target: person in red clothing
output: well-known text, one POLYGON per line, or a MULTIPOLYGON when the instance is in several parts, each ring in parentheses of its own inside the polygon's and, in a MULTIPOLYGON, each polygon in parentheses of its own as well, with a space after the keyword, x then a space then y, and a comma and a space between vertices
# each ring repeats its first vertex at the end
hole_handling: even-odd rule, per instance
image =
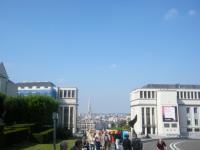
POLYGON ((157 150, 167 150, 167 147, 165 142, 161 139, 159 139, 157 143, 157 150))

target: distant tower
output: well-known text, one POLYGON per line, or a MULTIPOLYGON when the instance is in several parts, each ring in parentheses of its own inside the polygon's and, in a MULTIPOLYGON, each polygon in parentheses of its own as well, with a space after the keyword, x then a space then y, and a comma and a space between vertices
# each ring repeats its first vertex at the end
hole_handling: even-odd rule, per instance
POLYGON ((95 124, 92 117, 92 116, 91 101, 89 97, 88 104, 88 110, 85 121, 85 128, 86 126, 85 131, 90 131, 95 129, 95 124))
POLYGON ((88 119, 92 119, 92 115, 91 102, 91 101, 89 97, 88 106, 88 113, 87 111, 88 114, 87 115, 88 119))

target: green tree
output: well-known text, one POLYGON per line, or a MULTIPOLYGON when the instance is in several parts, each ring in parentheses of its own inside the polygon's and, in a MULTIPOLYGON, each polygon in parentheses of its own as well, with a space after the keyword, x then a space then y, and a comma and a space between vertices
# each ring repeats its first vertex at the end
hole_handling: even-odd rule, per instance
POLYGON ((27 122, 29 118, 28 103, 26 100, 26 98, 22 96, 18 96, 14 97, 7 96, 5 103, 6 107, 7 110, 6 115, 5 121, 9 124, 12 124, 13 122, 20 123, 25 123, 27 122))
POLYGON ((29 96, 25 96, 27 97, 22 96, 12 97, 7 97, 5 103, 7 110, 5 122, 9 124, 16 122, 17 123, 34 123, 43 125, 46 124, 52 124, 52 113, 58 110, 58 102, 54 99, 48 96, 36 95, 33 95, 29 96))
POLYGON ((32 96, 27 96, 26 98, 28 102, 30 115, 30 120, 28 121, 41 124, 52 124, 52 113, 57 111, 58 109, 58 102, 54 99, 52 97, 41 95, 30 95, 32 96))

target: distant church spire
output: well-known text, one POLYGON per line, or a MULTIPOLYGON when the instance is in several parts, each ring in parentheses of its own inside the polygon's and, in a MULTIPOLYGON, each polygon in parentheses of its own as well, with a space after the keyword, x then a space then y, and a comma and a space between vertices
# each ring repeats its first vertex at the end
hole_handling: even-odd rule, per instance
POLYGON ((92 114, 91 105, 91 101, 89 97, 88 106, 88 118, 90 118, 91 120, 92 114))

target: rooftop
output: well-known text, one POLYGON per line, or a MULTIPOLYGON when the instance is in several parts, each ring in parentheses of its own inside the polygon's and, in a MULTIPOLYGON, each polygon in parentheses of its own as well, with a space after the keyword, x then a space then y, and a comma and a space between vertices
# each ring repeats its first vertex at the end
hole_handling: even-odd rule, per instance
POLYGON ((5 68, 3 63, 1 61, 0 63, 0 77, 7 78, 8 78, 8 76, 5 68))
POLYGON ((17 87, 21 87, 22 88, 27 87, 31 87, 35 86, 39 87, 43 86, 46 87, 55 87, 55 85, 51 82, 19 82, 21 83, 16 83, 17 87))
POLYGON ((147 89, 145 88, 150 89, 200 89, 200 85, 196 85, 184 84, 148 84, 144 86, 143 85, 142 89, 147 89))

